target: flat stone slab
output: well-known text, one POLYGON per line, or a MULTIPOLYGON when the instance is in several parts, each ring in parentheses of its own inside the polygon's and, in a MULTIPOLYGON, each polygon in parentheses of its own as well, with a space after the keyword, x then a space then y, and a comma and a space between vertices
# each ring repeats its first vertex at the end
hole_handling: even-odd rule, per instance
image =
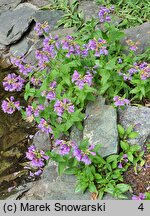
POLYGON ((100 149, 100 155, 104 157, 112 154, 116 154, 118 151, 118 140, 117 121, 117 115, 116 111, 112 106, 104 105, 101 104, 101 101, 97 100, 93 103, 89 103, 86 109, 86 113, 87 117, 84 124, 83 137, 84 139, 88 138, 90 144, 101 144, 102 146, 100 149))
POLYGON ((64 12, 60 10, 51 11, 49 10, 40 10, 38 11, 37 11, 35 15, 34 14, 33 18, 35 21, 36 22, 44 23, 45 21, 48 22, 49 26, 50 26, 50 30, 54 30, 55 25, 56 26, 58 19, 59 21, 64 14, 64 12))
POLYGON ((11 11, 7 11, 1 14, 0 17, 0 43, 6 45, 8 45, 14 43, 20 39, 24 33, 28 30, 29 26, 33 19, 32 17, 34 14, 36 10, 36 7, 28 3, 22 3, 24 4, 20 4, 15 10, 11 11))
POLYGON ((119 119, 118 120, 121 125, 126 129, 127 127, 131 125, 133 126, 135 131, 139 133, 138 137, 134 139, 129 139, 128 142, 133 145, 133 144, 137 144, 141 146, 143 146, 143 145, 146 141, 150 135, 150 108, 146 107, 140 107, 132 106, 128 106, 123 110, 119 109, 118 112, 119 119))
POLYGON ((27 192, 21 200, 89 200, 90 198, 90 194, 88 193, 80 194, 82 193, 75 193, 75 188, 76 180, 75 176, 71 175, 66 175, 58 176, 58 172, 57 171, 58 167, 57 166, 54 162, 50 162, 46 168, 45 166, 44 172, 42 175, 42 179, 34 183, 33 187, 27 192))
POLYGON ((21 3, 25 1, 23 0, 0 0, 0 12, 2 12, 6 10, 10 10, 15 8, 21 3))
POLYGON ((136 52, 137 54, 144 53, 144 52, 150 45, 150 22, 145 22, 147 23, 143 23, 142 25, 127 29, 124 31, 126 35, 122 41, 123 46, 124 45, 128 45, 126 44, 126 40, 134 40, 132 41, 137 42, 140 43, 136 46, 138 46, 138 48, 136 52))
POLYGON ((32 144, 36 146, 36 147, 45 151, 47 151, 51 149, 51 144, 49 135, 42 132, 43 131, 39 131, 37 132, 36 132, 35 136, 34 134, 33 142, 32 144))

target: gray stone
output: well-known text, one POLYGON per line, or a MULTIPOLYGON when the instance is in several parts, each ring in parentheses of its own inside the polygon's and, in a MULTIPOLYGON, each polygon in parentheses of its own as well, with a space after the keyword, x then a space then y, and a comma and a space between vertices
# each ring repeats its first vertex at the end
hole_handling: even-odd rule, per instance
POLYGON ((111 106, 105 105, 101 105, 104 103, 99 100, 99 99, 92 103, 88 104, 86 111, 87 119, 85 120, 83 134, 83 139, 88 138, 91 145, 92 144, 101 144, 102 146, 99 153, 104 157, 112 154, 116 154, 118 151, 118 140, 117 121, 117 114, 115 109, 111 106))
POLYGON ((47 21, 50 27, 50 30, 53 30, 57 23, 57 21, 61 19, 61 18, 64 14, 64 12, 60 10, 51 11, 49 10, 40 10, 38 11, 37 11, 35 15, 34 14, 33 18, 36 22, 45 23, 43 22, 47 21))
POLYGON ((98 18, 99 6, 95 3, 97 2, 91 1, 84 1, 82 2, 81 0, 81 2, 78 9, 79 13, 81 11, 83 12, 85 21, 88 21, 92 19, 92 17, 94 18, 98 18))
POLYGON ((51 146, 50 138, 49 135, 44 133, 40 131, 38 131, 34 136, 33 141, 33 145, 34 145, 40 149, 45 150, 43 151, 47 151, 50 150, 51 146))
POLYGON ((23 200, 89 200, 90 198, 90 194, 88 193, 80 194, 82 193, 76 193, 74 192, 75 188, 76 180, 74 176, 72 175, 66 175, 58 176, 58 172, 57 171, 58 167, 57 166, 54 162, 50 162, 47 167, 46 167, 42 176, 40 180, 34 183, 33 187, 28 191, 22 199, 23 200))
POLYGON ((36 11, 36 7, 32 5, 27 3, 22 3, 24 4, 20 4, 15 10, 5 12, 0 15, 0 43, 6 45, 12 44, 13 43, 19 40, 26 31, 28 30, 29 26, 33 19, 32 16, 35 12, 36 11))
POLYGON ((144 53, 144 52, 150 45, 150 22, 146 22, 148 23, 143 23, 142 25, 127 29, 124 31, 126 35, 122 41, 123 46, 124 45, 127 45, 126 40, 133 40, 133 41, 138 43, 138 48, 136 52, 137 54, 144 53))
MULTIPOLYGON (((96 3, 95 1, 91 1, 87 0, 89 1, 81 1, 81 3, 79 5, 78 11, 80 12, 82 11, 84 16, 84 20, 87 21, 91 20, 92 18, 99 19, 98 15, 100 8, 101 7, 97 4, 96 3)), ((115 25, 116 27, 121 21, 121 19, 115 15, 114 14, 110 14, 111 18, 111 23, 115 25)), ((100 23, 97 27, 102 29, 103 30, 104 30, 104 26, 101 24, 100 23)))
POLYGON ((34 183, 31 182, 27 183, 23 185, 21 185, 17 187, 13 190, 13 194, 12 194, 5 199, 7 200, 18 200, 22 197, 25 192, 27 192, 31 187, 32 189, 33 184, 34 183))
POLYGON ((39 7, 42 7, 46 5, 50 4, 50 0, 28 0, 28 2, 39 7))
POLYGON ((126 129, 127 127, 131 125, 133 126, 135 131, 139 133, 138 137, 134 139, 130 139, 128 140, 130 144, 138 144, 141 146, 143 146, 144 143, 150 135, 150 108, 145 107, 141 107, 129 106, 124 109, 125 110, 119 109, 118 112, 119 120, 118 118, 119 124, 120 124, 126 129))
POLYGON ((24 39, 15 44, 10 47, 10 53, 14 56, 22 56, 26 54, 33 43, 32 41, 27 39, 28 38, 24 38, 24 39))
POLYGON ((77 126, 74 126, 71 128, 70 139, 71 140, 77 141, 75 142, 79 145, 83 138, 83 131, 82 131, 77 128, 75 127, 77 126))
POLYGON ((2 11, 13 9, 17 7, 20 3, 24 2, 24 0, 0 0, 0 12, 4 12, 2 11))

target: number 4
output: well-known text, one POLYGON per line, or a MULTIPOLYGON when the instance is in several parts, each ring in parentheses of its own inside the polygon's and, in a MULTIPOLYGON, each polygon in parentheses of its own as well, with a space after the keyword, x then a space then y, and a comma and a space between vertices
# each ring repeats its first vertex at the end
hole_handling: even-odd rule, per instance
POLYGON ((139 210, 143 211, 144 210, 143 203, 141 203, 138 208, 139 210))

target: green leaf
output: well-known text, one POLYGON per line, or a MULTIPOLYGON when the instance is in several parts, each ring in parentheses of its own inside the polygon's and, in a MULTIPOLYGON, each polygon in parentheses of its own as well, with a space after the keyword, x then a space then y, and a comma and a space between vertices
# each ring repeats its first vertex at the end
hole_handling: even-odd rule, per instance
POLYGON ((139 134, 136 132, 131 132, 128 136, 128 138, 132 139, 136 138, 139 134))
POLYGON ((120 145, 122 149, 122 150, 127 151, 129 148, 129 144, 126 142, 121 141, 120 144, 120 145))
POLYGON ((69 168, 65 170, 64 173, 67 174, 72 175, 76 173, 78 169, 76 168, 69 168))
POLYGON ((129 161, 133 162, 133 156, 131 152, 128 152, 127 154, 129 161))
POLYGON ((106 161, 109 163, 110 163, 116 160, 117 158, 118 160, 118 155, 111 155, 107 157, 106 161))
POLYGON ((58 174, 61 176, 63 173, 65 169, 67 164, 66 165, 66 161, 65 163, 59 163, 58 166, 58 174))
POLYGON ((124 128, 119 124, 117 126, 120 137, 122 138, 125 132, 124 128))
POLYGON ((131 125, 127 128, 126 133, 128 136, 133 130, 133 126, 131 125))
POLYGON ((120 183, 121 184, 117 184, 116 188, 118 189, 123 193, 127 192, 130 188, 130 186, 126 184, 120 183))
POLYGON ((94 193, 98 193, 97 189, 94 183, 93 182, 91 183, 90 184, 88 188, 91 193, 96 192, 94 193))

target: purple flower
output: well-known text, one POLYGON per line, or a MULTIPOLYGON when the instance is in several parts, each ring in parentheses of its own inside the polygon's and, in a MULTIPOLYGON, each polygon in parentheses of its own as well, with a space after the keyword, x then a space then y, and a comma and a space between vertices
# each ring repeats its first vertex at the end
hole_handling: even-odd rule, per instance
POLYGON ((3 100, 2 103, 1 108, 2 106, 2 109, 4 112, 5 113, 11 114, 15 112, 17 110, 15 109, 20 110, 21 109, 20 106, 20 102, 18 101, 14 101, 14 97, 12 95, 9 100, 9 98, 6 99, 8 100, 3 100))
POLYGON ((67 52, 66 57, 70 58, 69 57, 73 54, 74 55, 78 55, 82 54, 82 52, 80 46, 77 44, 76 43, 74 40, 75 39, 71 36, 67 36, 66 39, 61 41, 62 49, 66 50, 67 52))
POLYGON ((38 176, 42 174, 43 172, 43 171, 39 169, 39 170, 34 173, 35 176, 38 176))
POLYGON ((75 146, 73 149, 73 156, 79 161, 81 161, 82 157, 82 153, 80 149, 79 150, 78 146, 75 146))
POLYGON ((40 78, 37 78, 33 76, 31 79, 31 83, 35 86, 41 86, 42 82, 40 78))
POLYGON ((138 43, 136 43, 131 40, 127 40, 126 42, 129 46, 129 48, 131 51, 135 51, 139 48, 136 46, 138 43))
POLYGON ((139 196, 135 195, 132 196, 132 200, 145 200, 146 196, 145 194, 141 193, 139 193, 139 196))
POLYGON ((128 99, 124 99, 118 96, 115 96, 113 99, 115 103, 114 102, 115 106, 120 106, 129 105, 130 101, 128 99))
POLYGON ((89 50, 91 50, 95 51, 95 55, 96 57, 100 57, 102 55, 108 55, 108 51, 106 47, 107 46, 103 46, 106 44, 106 40, 104 40, 100 38, 99 38, 97 42, 94 38, 94 40, 90 40, 87 46, 88 51, 89 50))
POLYGON ((110 16, 108 16, 112 11, 113 13, 114 7, 108 8, 107 8, 103 6, 101 6, 100 9, 99 13, 98 14, 98 15, 100 19, 100 21, 101 23, 106 22, 110 22, 111 20, 110 16))
POLYGON ((70 141, 60 140, 56 140, 55 143, 56 146, 59 146, 59 154, 61 155, 65 155, 70 153, 72 147, 74 147, 75 143, 74 141, 70 141))
POLYGON ((33 115, 36 117, 40 116, 39 115, 39 112, 43 110, 44 110, 44 106, 43 105, 39 105, 35 108, 31 106, 26 107, 26 116, 29 117, 33 115))
POLYGON ((122 163, 120 161, 118 167, 118 168, 122 169, 123 167, 122 163))
POLYGON ((52 129, 48 123, 47 123, 42 117, 38 126, 39 129, 43 132, 47 134, 51 133, 52 134, 53 133, 52 129))
POLYGON ((79 72, 75 70, 73 75, 72 78, 72 82, 75 82, 75 85, 79 87, 80 89, 84 89, 83 88, 86 83, 90 86, 92 85, 92 81, 93 77, 91 73, 89 72, 87 72, 85 76, 81 77, 82 76, 78 73, 79 72))
POLYGON ((74 106, 69 99, 64 98, 62 101, 58 100, 56 102, 54 105, 54 111, 57 112, 58 117, 59 116, 63 116, 61 115, 63 114, 65 110, 69 112, 67 113, 73 113, 74 111, 74 106))
POLYGON ((34 28, 34 29, 38 36, 40 36, 44 34, 44 33, 48 33, 50 29, 50 27, 47 22, 45 22, 42 24, 37 22, 34 28))
POLYGON ((22 79, 20 75, 18 76, 14 73, 10 74, 8 74, 4 79, 3 84, 5 91, 11 91, 9 92, 16 91, 21 91, 23 87, 25 80, 23 78, 22 79))
POLYGON ((84 154, 86 155, 83 155, 81 161, 85 163, 87 165, 91 164, 91 160, 89 159, 88 155, 84 154))
POLYGON ((49 90, 46 96, 46 99, 51 100, 49 101, 54 100, 55 100, 56 96, 55 89, 57 83, 55 82, 57 81, 53 81, 49 86, 49 90))
POLYGON ((118 60, 118 64, 121 64, 122 63, 122 59, 120 57, 118 60))
MULTIPOLYGON (((49 159, 49 158, 45 153, 43 150, 40 150, 33 145, 29 147, 27 152, 26 153, 26 158, 30 160, 30 165, 31 167, 35 167, 39 168, 45 166, 45 161, 49 159)), ((35 173, 31 173, 32 176, 32 174, 35 175, 39 175, 41 174, 41 170, 37 170, 35 173)))

